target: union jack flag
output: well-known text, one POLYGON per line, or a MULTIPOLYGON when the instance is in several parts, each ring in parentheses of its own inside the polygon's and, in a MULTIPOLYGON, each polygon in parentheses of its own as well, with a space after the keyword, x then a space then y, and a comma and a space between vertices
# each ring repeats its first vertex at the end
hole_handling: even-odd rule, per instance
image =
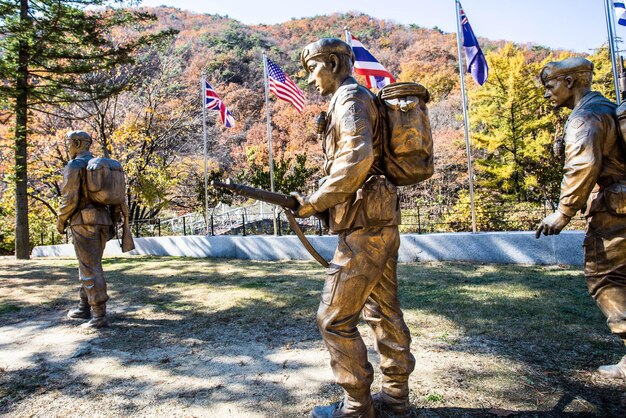
POLYGON ((290 103, 300 112, 301 112, 304 106, 305 99, 304 98, 304 94, 290 78, 283 72, 281 68, 266 57, 269 83, 269 89, 279 98, 290 103))
POLYGON ((234 119, 230 112, 215 91, 207 81, 205 81, 205 106, 207 110, 219 111, 222 122, 227 128, 232 128, 235 124, 234 119))
POLYGON ((396 81, 393 75, 382 65, 375 58, 362 44, 357 38, 350 34, 352 50, 355 56, 354 70, 358 74, 365 76, 366 80, 366 84, 368 88, 376 87, 377 88, 381 88, 388 84, 393 83, 396 81))

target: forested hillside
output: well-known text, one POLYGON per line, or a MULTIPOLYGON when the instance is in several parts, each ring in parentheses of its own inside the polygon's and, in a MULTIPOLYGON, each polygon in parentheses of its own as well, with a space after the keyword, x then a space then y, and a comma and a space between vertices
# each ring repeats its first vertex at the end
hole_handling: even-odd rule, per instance
MULTIPOLYGON (((134 63, 84 76, 92 84, 118 87, 106 98, 86 92, 75 103, 31 103, 29 109, 29 165, 28 172, 30 232, 33 245, 61 240, 54 228, 63 168, 69 158, 62 139, 69 129, 85 129, 97 139, 91 150, 98 155, 106 153, 122 162, 128 175, 128 193, 135 218, 169 216, 203 210, 203 139, 200 80, 203 73, 233 114, 237 125, 230 130, 222 126, 217 113, 208 113, 210 179, 230 177, 269 189, 267 137, 262 56, 264 51, 304 90, 307 102, 300 114, 292 106, 271 96, 272 134, 277 191, 310 193, 319 178, 322 154, 313 129, 313 121, 328 101, 306 85, 305 73, 298 60, 303 46, 322 37, 343 37, 346 26, 399 81, 415 81, 425 85, 433 97, 429 107, 435 146, 435 176, 422 184, 402 189, 404 205, 455 205, 467 214, 467 168, 455 34, 431 28, 402 25, 358 13, 338 14, 293 20, 275 25, 248 26, 227 17, 193 13, 166 7, 145 10, 157 16, 151 25, 117 30, 111 36, 121 40, 139 31, 153 33, 172 28, 178 33, 137 51, 134 63)), ((572 54, 531 45, 519 45, 479 38, 490 65, 489 81, 479 88, 469 76, 465 81, 469 91, 478 207, 486 208, 508 203, 520 206, 553 203, 558 195, 560 164, 552 152, 552 141, 559 134, 565 115, 555 115, 544 101, 535 76, 545 62, 572 54)), ((10 99, 0 97, 0 165, 3 177, 0 186, 0 251, 7 253, 13 249, 14 184, 14 119, 10 99)), ((601 48, 590 57, 596 64, 597 89, 611 96, 612 81, 607 51, 601 48)), ((212 205, 227 198, 210 189, 212 205)))

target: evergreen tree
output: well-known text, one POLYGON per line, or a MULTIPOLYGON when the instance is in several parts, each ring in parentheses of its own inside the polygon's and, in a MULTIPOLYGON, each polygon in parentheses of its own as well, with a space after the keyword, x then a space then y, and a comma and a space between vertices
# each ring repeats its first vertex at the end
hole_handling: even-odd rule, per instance
POLYGON ((500 50, 486 54, 490 69, 489 80, 481 88, 477 88, 471 92, 471 125, 474 131, 473 138, 480 157, 476 160, 480 184, 507 197, 514 198, 517 202, 528 201, 553 201, 558 194, 558 186, 560 175, 560 166, 552 151, 553 136, 559 120, 543 97, 543 90, 538 83, 538 73, 544 63, 527 61, 524 51, 508 43, 500 50))
POLYGON ((14 117, 15 165, 15 254, 18 259, 28 259, 30 250, 29 238, 27 180, 28 121, 34 111, 42 110, 45 105, 67 103, 76 100, 77 92, 88 92, 103 97, 115 93, 115 89, 109 85, 83 81, 90 79, 81 76, 97 70, 101 71, 132 63, 133 53, 142 47, 170 35, 170 31, 153 34, 121 37, 121 41, 111 36, 111 31, 120 28, 129 28, 149 22, 153 16, 142 12, 125 9, 104 8, 104 6, 131 4, 120 0, 0 0, 0 102, 14 117), (93 6, 102 6, 99 10, 93 6))
MULTIPOLYGON (((307 167, 307 157, 305 153, 295 154, 295 161, 291 158, 285 158, 283 157, 273 161, 274 185, 275 191, 280 193, 303 192, 307 181, 318 169, 307 167)), ((270 190, 271 182, 269 168, 269 164, 260 165, 254 162, 254 158, 255 148, 249 148, 248 160, 251 161, 249 170, 242 173, 238 176, 240 181, 249 182, 252 186, 267 190, 270 190)))

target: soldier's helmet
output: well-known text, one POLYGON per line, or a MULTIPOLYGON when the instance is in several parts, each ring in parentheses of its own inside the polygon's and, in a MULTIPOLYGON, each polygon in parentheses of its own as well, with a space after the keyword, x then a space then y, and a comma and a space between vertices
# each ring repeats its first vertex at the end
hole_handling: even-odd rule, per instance
POLYGON ((592 73, 594 66, 592 62, 582 57, 573 57, 563 60, 550 62, 544 66, 540 72, 540 78, 543 85, 548 81, 559 77, 579 73, 592 73))
POLYGON ((75 130, 67 133, 66 137, 70 140, 77 139, 81 141, 82 142, 92 143, 92 139, 90 135, 86 132, 81 130, 75 130))
POLYGON ((337 38, 323 38, 315 42, 308 44, 303 50, 301 54, 301 63, 304 69, 308 71, 306 64, 307 60, 321 56, 332 54, 348 56, 352 64, 354 64, 355 58, 351 46, 345 42, 337 38))

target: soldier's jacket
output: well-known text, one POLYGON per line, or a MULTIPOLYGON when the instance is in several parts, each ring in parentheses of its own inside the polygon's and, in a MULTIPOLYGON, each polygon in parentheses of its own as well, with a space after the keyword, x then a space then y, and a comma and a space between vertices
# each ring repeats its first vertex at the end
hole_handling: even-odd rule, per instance
POLYGON ((584 96, 573 110, 566 123, 565 130, 565 163, 558 211, 570 217, 575 215, 577 211, 583 209, 586 216, 599 211, 607 211, 607 207, 602 191, 611 188, 626 180, 626 160, 615 116, 616 105, 597 92, 589 92, 584 96))
POLYGON ((108 207, 90 202, 86 195, 85 172, 88 162, 93 156, 90 152, 86 151, 78 154, 75 159, 71 160, 65 168, 63 174, 64 179, 61 191, 61 205, 59 209, 58 219, 58 223, 65 225, 69 219, 69 225, 112 225, 113 223, 108 207))
POLYGON ((349 77, 334 94, 329 105, 327 125, 322 146, 325 157, 324 172, 325 176, 318 190, 310 196, 310 202, 318 212, 329 211, 329 227, 332 232, 336 232, 357 227, 398 225, 401 221, 396 187, 384 177, 381 168, 382 141, 384 137, 384 127, 374 95, 366 88, 358 84, 354 78, 349 77))

